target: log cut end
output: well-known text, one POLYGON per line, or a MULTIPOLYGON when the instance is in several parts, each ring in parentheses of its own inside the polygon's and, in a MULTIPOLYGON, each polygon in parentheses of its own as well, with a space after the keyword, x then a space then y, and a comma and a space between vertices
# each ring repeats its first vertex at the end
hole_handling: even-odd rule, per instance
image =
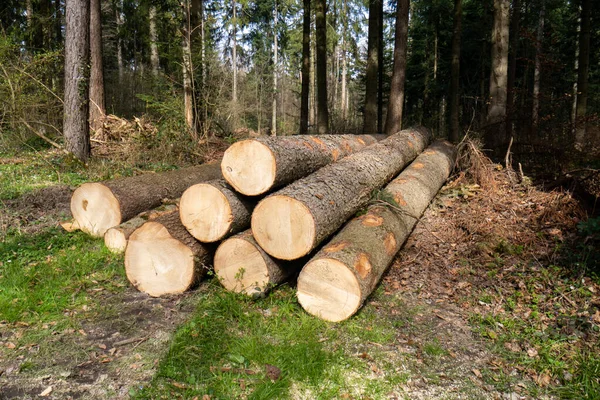
POLYGON ((314 246, 316 227, 315 220, 311 212, 303 203, 288 196, 280 195, 275 195, 266 198, 258 204, 252 215, 251 227, 253 236, 263 250, 273 257, 284 260, 295 260, 308 254, 314 246))
POLYGON ((298 278, 297 289, 298 301, 307 312, 321 319, 333 322, 337 322, 347 319, 357 311, 361 304, 362 298, 359 283, 351 270, 344 264, 334 259, 322 258, 310 262, 303 268, 298 278))
POLYGON ((181 222, 192 235, 199 241, 209 243, 217 241, 221 239, 228 233, 233 217, 229 201, 218 189, 209 184, 196 184, 187 189, 183 194, 180 201, 180 214, 181 222))
POLYGON ((105 245, 111 252, 116 253, 122 253, 125 251, 127 244, 127 238, 122 228, 116 227, 112 227, 107 230, 104 236, 105 245))
POLYGON ((130 236, 125 255, 125 268, 128 279, 137 289, 154 297, 158 297, 162 295, 182 293, 192 286, 195 276, 195 269, 193 252, 190 248, 171 236, 168 231, 162 224, 154 222, 147 222, 139 228, 130 236))
POLYGON ((270 280, 267 263, 258 249, 255 244, 241 238, 234 237, 226 240, 220 245, 215 254, 214 261, 214 269, 217 276, 222 285, 228 290, 238 293, 243 293, 251 296, 257 294, 266 293, 270 280))
POLYGON ((121 214, 119 201, 108 187, 100 183, 85 183, 75 190, 71 199, 71 212, 79 227, 83 231, 93 236, 101 237, 105 234, 106 230, 121 223, 121 214))
POLYGON ((274 185, 276 176, 276 161, 275 156, 269 148, 260 142, 253 140, 244 140, 233 144, 226 150, 221 163, 221 168, 223 176, 231 186, 233 186, 238 192, 248 196, 256 196, 267 192, 274 185))

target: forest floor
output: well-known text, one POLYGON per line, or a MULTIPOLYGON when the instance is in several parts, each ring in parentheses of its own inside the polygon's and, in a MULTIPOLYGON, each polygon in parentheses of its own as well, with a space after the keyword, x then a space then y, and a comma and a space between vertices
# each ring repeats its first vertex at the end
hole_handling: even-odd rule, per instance
POLYGON ((514 183, 512 173, 490 164, 476 182, 464 173, 454 177, 431 204, 380 285, 356 316, 339 324, 326 323, 307 315, 295 301, 293 285, 282 285, 264 298, 253 300, 224 292, 213 278, 183 296, 155 299, 137 292, 126 283, 121 257, 105 251, 102 240, 63 231, 56 224, 68 218, 71 189, 87 179, 98 179, 102 175, 61 166, 57 153, 0 157, 0 238, 0 399, 108 399, 230 399, 234 398, 351 399, 536 399, 567 398, 600 399, 600 336, 599 219, 590 217, 570 193, 541 191, 532 186, 514 183))

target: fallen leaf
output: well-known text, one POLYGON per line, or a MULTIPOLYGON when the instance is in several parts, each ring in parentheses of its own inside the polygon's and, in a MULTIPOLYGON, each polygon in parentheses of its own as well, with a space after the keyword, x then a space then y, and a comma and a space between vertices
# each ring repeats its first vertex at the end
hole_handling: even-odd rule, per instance
POLYGON ((267 376, 273 381, 275 381, 279 379, 281 374, 281 370, 277 367, 266 363, 265 367, 267 376))
POLYGON ((477 369, 472 369, 473 374, 479 378, 480 378, 481 380, 482 376, 481 372, 477 369))
POLYGON ((536 382, 539 386, 544 387, 550 385, 551 377, 547 374, 544 373, 537 376, 536 382))
POLYGON ((204 396, 203 394, 202 400, 211 400, 211 396, 207 394, 205 394, 204 396))
POLYGON ((17 346, 13 343, 11 342, 7 342, 4 344, 4 348, 5 347, 9 349, 15 349, 16 347, 17 346))
POLYGON ((600 324, 600 310, 596 310, 595 314, 592 317, 592 319, 595 323, 600 324))
POLYGON ((531 348, 527 350, 527 352, 528 356, 532 358, 537 356, 538 355, 538 351, 534 348, 531 348))
POLYGON ((96 345, 98 346, 96 347, 99 347, 101 349, 106 350, 107 346, 105 344, 101 343, 96 345))
POLYGON ((53 390, 51 386, 49 386, 43 391, 39 394, 39 396, 44 397, 48 396, 52 391, 53 390))

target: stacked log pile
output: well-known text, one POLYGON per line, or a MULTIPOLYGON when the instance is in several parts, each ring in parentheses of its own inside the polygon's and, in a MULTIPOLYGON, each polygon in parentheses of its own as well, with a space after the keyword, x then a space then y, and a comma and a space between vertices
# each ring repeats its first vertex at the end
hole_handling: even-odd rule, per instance
POLYGON ((404 242, 418 219, 449 175, 454 158, 454 149, 450 144, 438 142, 426 149, 431 140, 429 131, 420 128, 405 130, 385 138, 374 135, 301 136, 251 139, 235 143, 225 153, 220 165, 207 165, 160 174, 145 175, 108 182, 84 184, 72 196, 72 211, 77 227, 94 236, 104 235, 107 247, 116 252, 125 251, 125 268, 128 279, 138 289, 152 296, 182 293, 195 285, 212 266, 216 276, 227 290, 258 297, 291 277, 298 277, 298 298, 302 306, 311 314, 330 321, 340 321, 354 314, 374 288, 404 242), (386 185, 385 192, 391 200, 371 205, 361 217, 351 219, 372 201, 372 194, 386 185), (152 211, 166 199, 180 197, 179 207, 152 211), (319 250, 323 243, 338 230, 337 235, 319 250))

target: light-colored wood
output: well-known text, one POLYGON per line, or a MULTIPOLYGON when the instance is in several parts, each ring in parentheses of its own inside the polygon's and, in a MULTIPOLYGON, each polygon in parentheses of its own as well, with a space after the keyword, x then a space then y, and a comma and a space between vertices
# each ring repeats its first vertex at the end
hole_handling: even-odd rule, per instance
POLYGON ((75 190, 71 199, 71 211, 74 218, 78 223, 81 230, 93 236, 103 236, 106 231, 109 227, 116 226, 121 223, 121 214, 119 202, 110 189, 101 183, 85 183, 75 190))
MULTIPOLYGON (((104 241, 106 246, 111 252, 116 253, 123 253, 126 248, 128 239, 123 229, 117 226, 111 228, 106 231, 104 237, 104 241)), ((138 227, 142 225, 145 221, 140 218, 138 227)))
POLYGON ((212 242, 225 235, 228 230, 232 220, 232 213, 227 198, 216 188, 210 185, 202 184, 198 184, 192 186, 185 191, 181 198, 180 205, 180 217, 183 224, 190 233, 197 239, 203 242, 212 242))
POLYGON ((269 190, 275 180, 276 174, 276 161, 275 156, 269 147, 258 141, 251 139, 237 142, 230 146, 225 153, 221 165, 221 170, 224 177, 238 192, 250 196, 259 195, 269 190))
POLYGON ((73 220, 65 221, 59 223, 62 228, 66 231, 69 232, 73 232, 80 229, 78 222, 74 219, 73 220))

